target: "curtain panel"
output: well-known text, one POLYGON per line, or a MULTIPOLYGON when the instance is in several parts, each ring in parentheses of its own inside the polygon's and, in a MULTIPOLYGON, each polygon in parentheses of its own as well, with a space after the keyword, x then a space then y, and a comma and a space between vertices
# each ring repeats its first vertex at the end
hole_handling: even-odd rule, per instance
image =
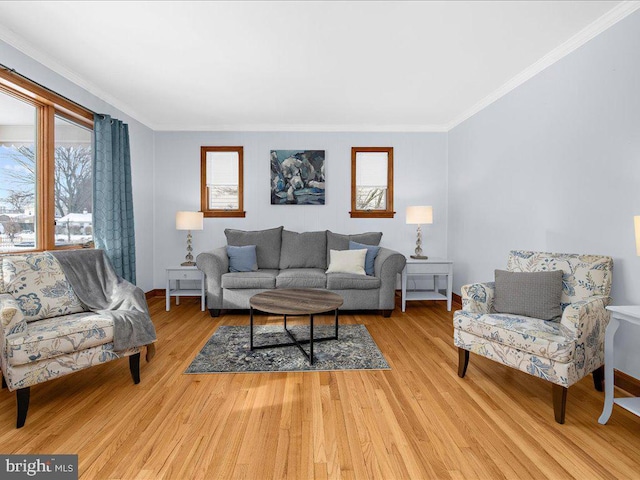
POLYGON ((136 278, 135 238, 128 125, 107 115, 94 114, 93 175, 93 191, 94 197, 93 214, 94 240, 96 248, 104 249, 119 276, 135 284, 136 278))

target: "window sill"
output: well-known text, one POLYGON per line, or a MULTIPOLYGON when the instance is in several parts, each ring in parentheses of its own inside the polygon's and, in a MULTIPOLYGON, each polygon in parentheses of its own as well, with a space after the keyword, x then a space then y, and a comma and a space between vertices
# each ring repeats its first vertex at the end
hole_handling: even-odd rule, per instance
POLYGON ((225 210, 212 210, 208 211, 203 211, 203 215, 207 218, 218 217, 234 217, 243 218, 247 215, 245 211, 225 210))
POLYGON ((350 218, 394 218, 396 211, 350 211, 350 218))

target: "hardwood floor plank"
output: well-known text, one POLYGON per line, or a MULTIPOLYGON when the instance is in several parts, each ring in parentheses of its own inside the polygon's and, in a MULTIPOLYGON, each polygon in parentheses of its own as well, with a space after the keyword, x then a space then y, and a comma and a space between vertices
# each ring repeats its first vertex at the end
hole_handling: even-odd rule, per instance
MULTIPOLYGON (((126 358, 33 387, 26 427, 15 430, 15 393, 0 391, 0 440, 3 453, 78 453, 81 479, 310 479, 508 479, 635 478, 640 470, 640 418, 616 406, 607 426, 597 424, 604 398, 587 377, 569 389, 566 424, 558 426, 553 419, 550 384, 473 354, 465 378, 457 377, 457 351, 452 342, 452 315, 441 302, 410 302, 404 315, 397 309, 389 319, 372 312, 341 313, 341 324, 365 324, 392 368, 388 371, 362 371, 224 374, 183 374, 191 361, 220 325, 247 325, 247 312, 231 312, 215 319, 200 310, 197 300, 186 298, 166 313, 163 298, 152 298, 148 303, 158 333, 157 354, 151 363, 141 362, 141 384, 132 385, 126 358)), ((279 324, 278 316, 258 315, 256 324, 279 324)), ((332 318, 322 316, 316 322, 331 324, 332 318)))

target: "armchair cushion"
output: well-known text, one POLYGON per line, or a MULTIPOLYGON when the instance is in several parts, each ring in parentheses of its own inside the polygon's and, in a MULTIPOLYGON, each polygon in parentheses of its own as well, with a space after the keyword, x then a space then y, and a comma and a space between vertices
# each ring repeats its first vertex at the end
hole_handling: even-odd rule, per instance
POLYGON ((7 360, 10 365, 17 366, 43 360, 109 343, 113 341, 113 319, 90 312, 84 312, 65 316, 46 319, 28 324, 25 335, 12 337, 7 339, 7 360))
POLYGON ((493 307, 496 312, 510 314, 526 316, 544 320, 559 320, 562 314, 561 301, 563 278, 562 270, 554 271, 528 272, 511 272, 500 270, 495 270, 495 297, 493 307))
POLYGON ((18 255, 8 255, 2 257, 2 271, 6 292, 12 295, 18 303, 26 321, 30 322, 47 318, 83 312, 83 307, 67 279, 57 259, 48 252, 40 252, 18 255))
POLYGON ((486 314, 457 311, 454 317, 454 327, 473 335, 494 342, 537 356, 565 363, 574 359, 576 344, 574 335, 560 323, 520 315, 502 314, 486 314))

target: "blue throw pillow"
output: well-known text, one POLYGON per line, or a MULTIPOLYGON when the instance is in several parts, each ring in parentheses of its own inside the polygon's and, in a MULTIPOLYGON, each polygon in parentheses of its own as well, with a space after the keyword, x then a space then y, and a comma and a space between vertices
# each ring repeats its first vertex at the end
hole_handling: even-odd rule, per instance
POLYGON ((367 251, 365 259, 365 271, 367 275, 372 276, 374 275, 374 267, 375 259, 381 247, 377 246, 363 244, 351 241, 349 243, 349 249, 352 250, 366 249, 367 251))
POLYGON ((229 268, 230 272, 243 272, 258 271, 256 251, 256 245, 240 246, 233 246, 227 245, 227 254, 229 258, 229 268))

